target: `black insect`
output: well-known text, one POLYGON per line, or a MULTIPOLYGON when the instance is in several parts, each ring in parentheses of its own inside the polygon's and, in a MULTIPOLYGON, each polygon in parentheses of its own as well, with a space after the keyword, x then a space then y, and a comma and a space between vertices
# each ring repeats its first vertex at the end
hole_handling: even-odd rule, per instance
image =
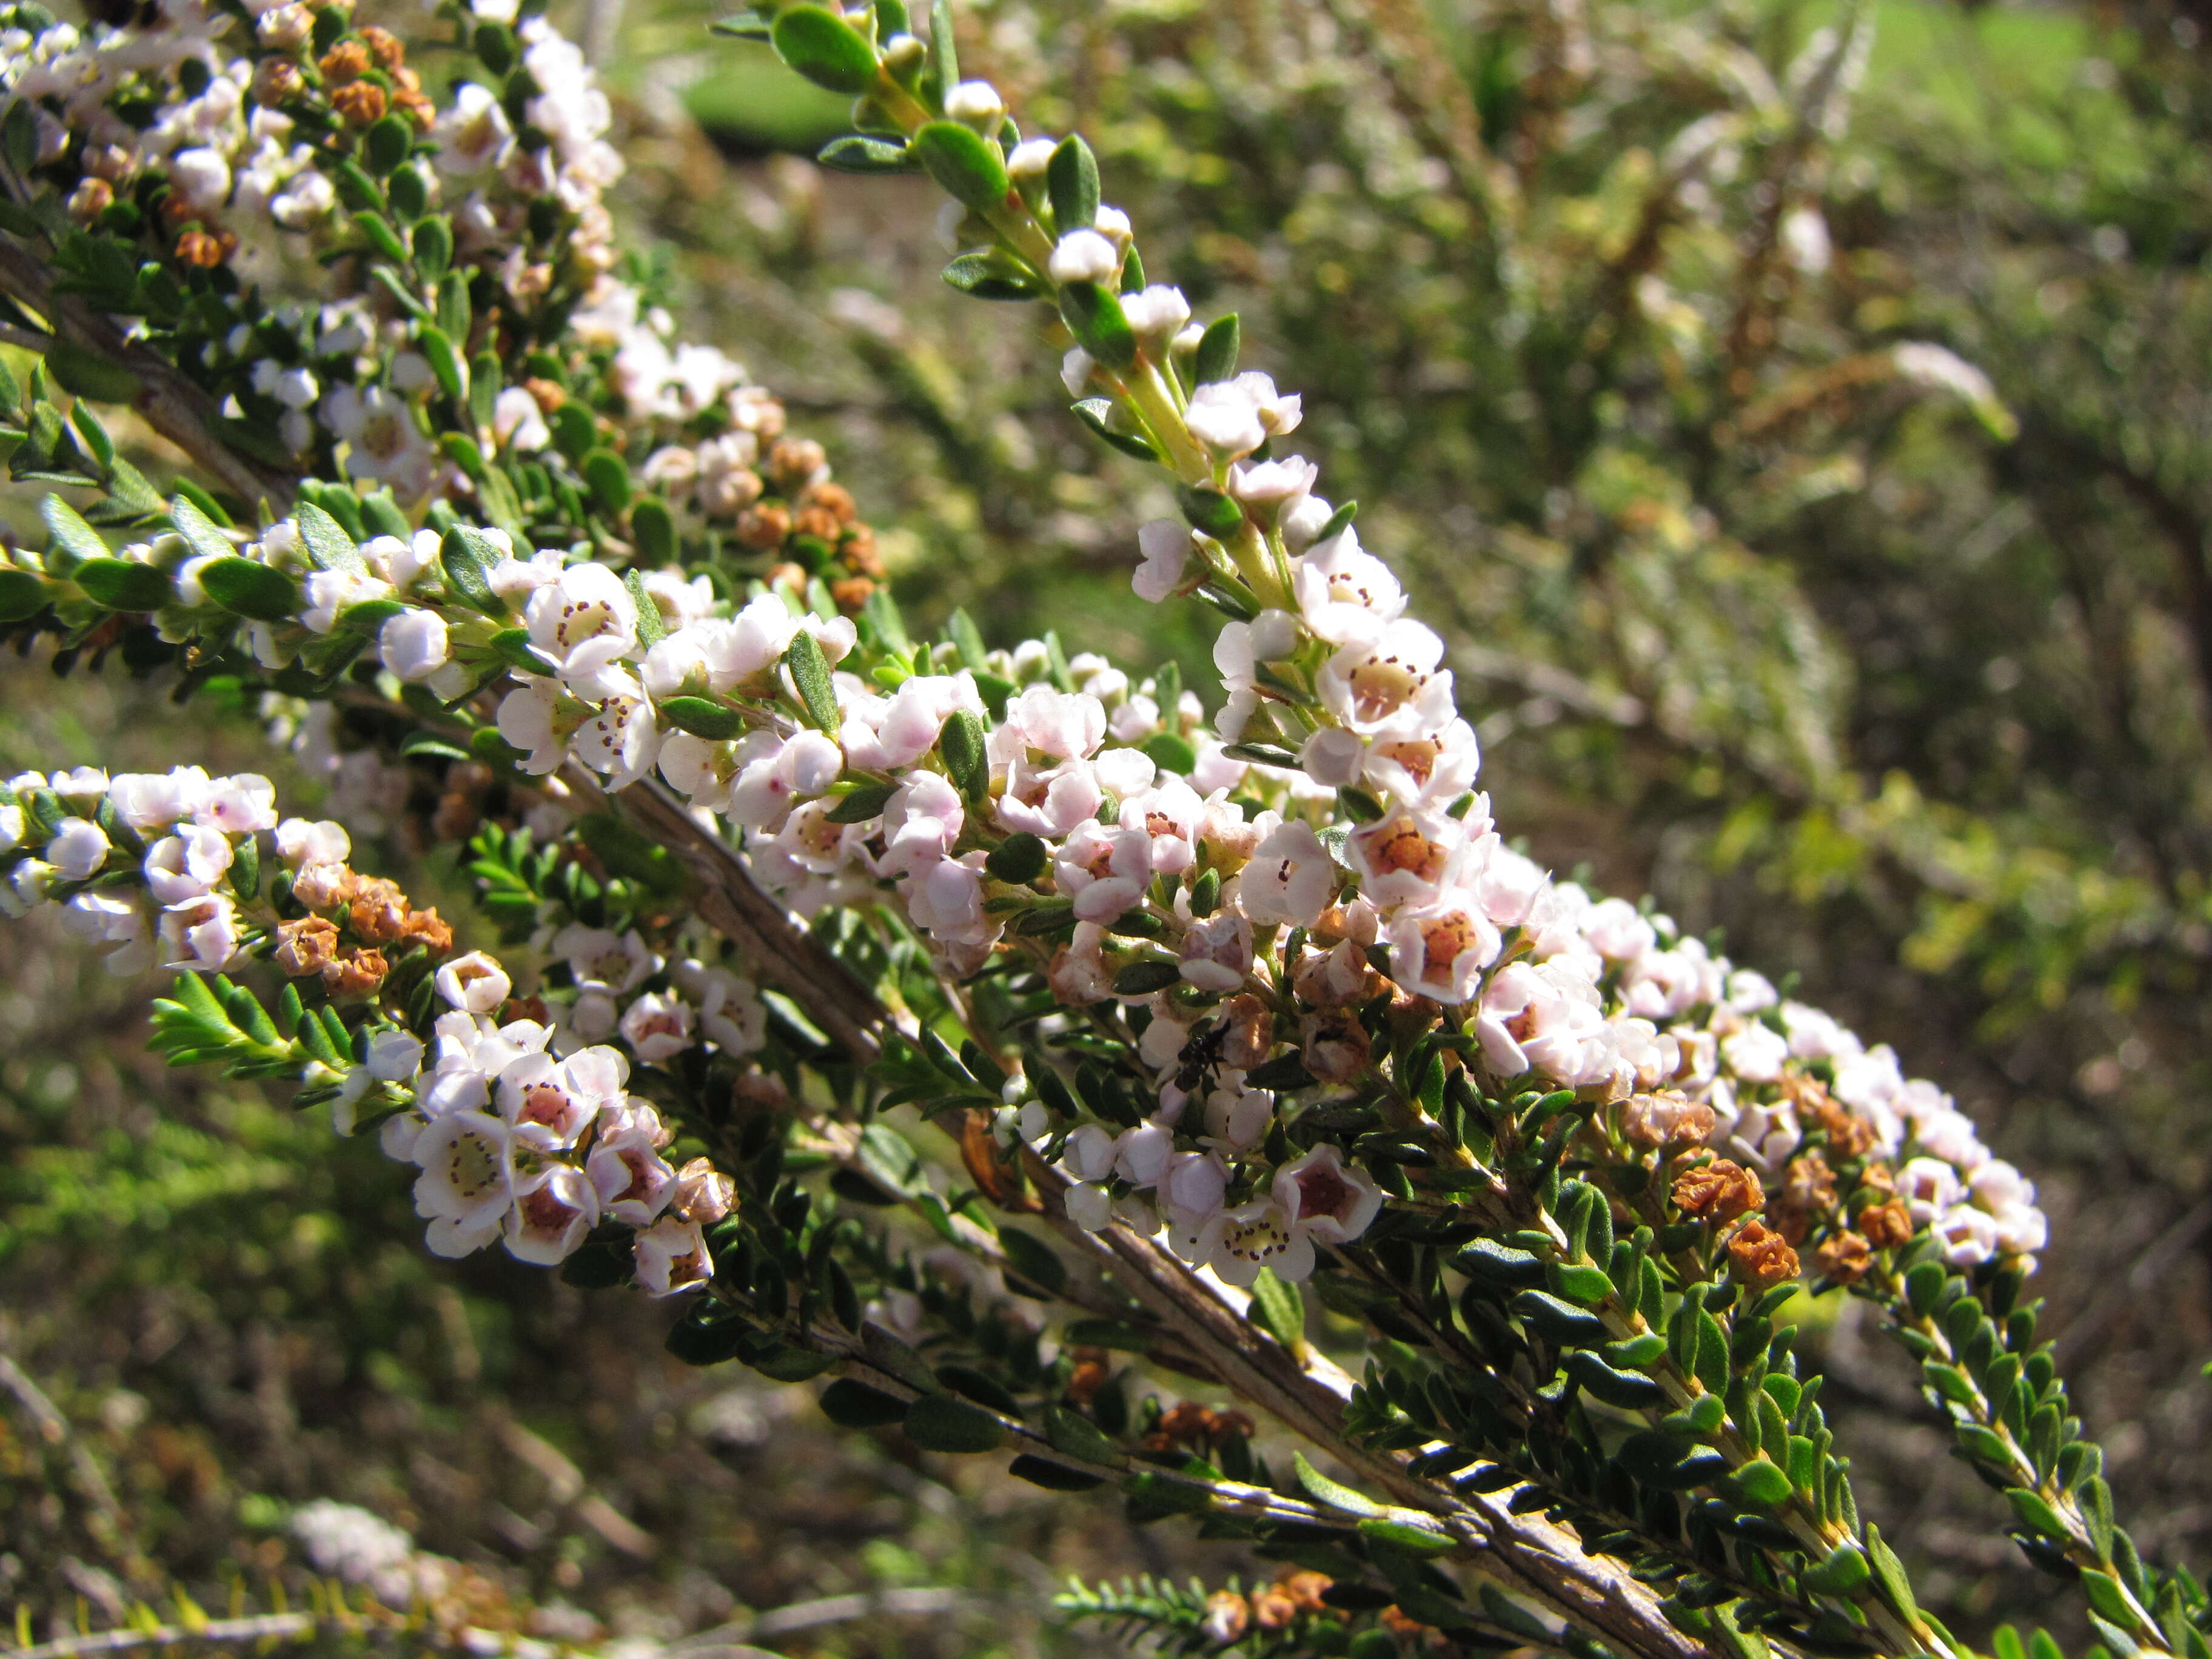
POLYGON ((1196 1029, 1178 1055, 1178 1068, 1175 1079, 1176 1086, 1187 1093, 1194 1092, 1205 1073, 1219 1063, 1229 1030, 1225 1023, 1215 1020, 1196 1029))

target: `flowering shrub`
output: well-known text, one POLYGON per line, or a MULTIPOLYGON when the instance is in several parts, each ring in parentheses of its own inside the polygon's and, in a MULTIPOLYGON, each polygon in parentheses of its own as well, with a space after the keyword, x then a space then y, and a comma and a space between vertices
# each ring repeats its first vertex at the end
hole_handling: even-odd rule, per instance
POLYGON ((1081 1592, 1070 1608, 1189 1644, 1360 1654, 1423 1643, 1574 1652, 1964 1656, 1858 1505, 1783 1311, 1808 1290, 1875 1304, 2031 1558, 2081 1583, 2099 1633, 2120 1652, 2205 1653, 2201 1587, 2141 1563, 2022 1295, 2048 1231, 2033 1189, 1936 1085, 1650 910, 1552 877, 1498 830, 1440 638, 1293 447, 1303 402, 1240 361, 1238 325, 1153 282, 1082 137, 1024 137, 993 85, 959 76, 949 15, 792 4, 726 24, 856 105, 830 167, 928 176, 954 203, 954 289, 1051 311, 1082 426, 1170 480, 1182 517, 1146 524, 1129 556, 1137 595, 1216 614, 1217 690, 1038 639, 995 647, 962 615, 935 641, 908 632, 855 504, 771 397, 714 347, 680 340, 613 249, 608 106, 574 46, 509 4, 439 11, 459 72, 434 89, 397 36, 341 5, 172 3, 151 21, 80 31, 26 3, 5 11, 6 289, 45 359, 27 386, 4 383, 15 479, 46 485, 46 545, 0 571, 9 632, 264 699, 275 732, 337 774, 336 811, 366 833, 394 775, 493 779, 465 865, 501 951, 462 950, 448 921, 353 864, 348 823, 285 816, 258 775, 23 774, 0 797, 11 913, 52 908, 118 973, 173 971, 155 1040, 172 1062, 277 1079, 406 1165, 433 1252, 502 1249, 584 1287, 684 1299, 671 1350, 823 1387, 828 1414, 949 1454, 1014 1449, 1013 1474, 1056 1490, 1117 1484, 1139 1516, 1188 1515, 1295 1570, 1261 1590, 1081 1592), (96 408, 128 402, 194 459, 167 499, 118 452, 96 408), (1255 1415, 1145 1396, 1121 1353, 1205 1379, 1301 1444, 1260 1449, 1255 1415), (1356 1379, 1309 1335, 1308 1292, 1365 1335, 1356 1379), (944 1133, 970 1185, 954 1189, 908 1134, 944 1133), (930 1233, 976 1266, 965 1279, 911 1247, 930 1233), (337 714, 375 741, 340 755, 337 714))

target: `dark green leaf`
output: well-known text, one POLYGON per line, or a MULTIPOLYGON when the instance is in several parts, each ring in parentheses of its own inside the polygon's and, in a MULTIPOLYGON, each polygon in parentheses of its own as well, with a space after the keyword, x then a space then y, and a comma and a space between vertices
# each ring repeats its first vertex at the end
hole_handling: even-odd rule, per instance
POLYGON ((1060 289, 1060 314, 1080 345, 1097 361, 1109 369, 1120 370, 1135 361, 1137 341, 1114 291, 1101 283, 1085 282, 1066 283, 1060 289))
POLYGON ((197 574, 203 590, 217 604, 236 615, 268 623, 290 620, 298 611, 301 598, 296 583, 289 575, 269 566, 242 557, 230 556, 201 566, 197 574))
POLYGON ((775 18, 769 38, 778 55, 797 72, 829 90, 851 95, 864 94, 873 85, 877 72, 876 54, 866 39, 836 13, 820 5, 801 4, 783 10, 775 18))
POLYGON ((1231 313, 1217 319, 1205 329, 1196 351, 1193 368, 1194 380, 1200 385, 1229 380, 1235 374, 1240 348, 1240 326, 1237 314, 1231 313))
POLYGON ((834 733, 839 727, 838 712, 829 665, 814 635, 803 629, 793 637, 783 659, 810 720, 817 729, 834 733))
POLYGON ((861 135, 849 135, 832 140, 817 154, 817 161, 832 170, 859 174, 909 173, 920 171, 919 163, 909 155, 905 144, 861 135))
POLYGON ((1015 832, 988 855, 985 872, 994 879, 1018 886, 1028 884, 1042 873, 1049 860, 1044 842, 1030 832, 1015 832))
POLYGON ((1093 224, 1100 201, 1100 179, 1095 157, 1080 135, 1070 135, 1054 149, 1047 169, 1047 186, 1057 232, 1061 236, 1093 224))
POLYGON ((169 603, 174 595, 171 580, 165 573, 150 566, 110 557, 85 560, 71 574, 71 578, 89 599, 112 611, 128 612, 149 611, 169 603))
POLYGON ((904 1419, 905 1431, 916 1445, 927 1450, 968 1454, 991 1450, 1003 1443, 1006 1431, 995 1419, 973 1404, 948 1394, 923 1395, 908 1407, 904 1419))
POLYGON ((911 151, 940 188, 962 204, 981 213, 997 210, 1005 205, 1011 185, 997 147, 966 126, 950 121, 934 121, 923 125, 910 140, 911 151))
POLYGON ((746 727, 739 712, 721 703, 697 696, 680 696, 666 698, 656 705, 659 714, 670 724, 684 732, 710 740, 727 740, 742 735, 746 727))

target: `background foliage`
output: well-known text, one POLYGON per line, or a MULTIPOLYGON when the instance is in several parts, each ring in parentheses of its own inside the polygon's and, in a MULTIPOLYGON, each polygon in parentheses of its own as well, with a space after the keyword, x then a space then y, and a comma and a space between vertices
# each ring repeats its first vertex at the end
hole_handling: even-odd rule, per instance
MULTIPOLYGON (((1166 280, 1243 312, 1249 357, 1308 393, 1306 437, 1449 635, 1509 834, 1705 929, 1943 1083, 2042 1188, 2054 1222, 2045 1314, 2140 1541, 2160 1559, 2203 1560, 2211 1189, 2203 1146, 2212 720, 2212 450, 2204 403, 2212 83, 2202 21, 2186 3, 2029 8, 1383 0, 1001 0, 966 9, 963 47, 1048 131, 1081 122, 1166 280)), ((653 1310, 577 1293, 501 1260, 430 1261, 392 1167, 254 1096, 167 1075, 138 1054, 143 1000, 52 935, 0 937, 0 1600, 22 1602, 37 1632, 181 1585, 210 1603, 302 1579, 287 1507, 325 1496, 367 1504, 466 1568, 459 1590, 489 1626, 668 1642, 794 1601, 933 1586, 761 1642, 786 1651, 959 1653, 1108 1650, 1048 1613, 1057 1576, 1204 1568, 1198 1547, 878 1436, 837 1434, 798 1392, 664 1361, 653 1310)), ((1137 523, 1165 510, 1074 428, 1029 343, 941 289, 909 225, 934 210, 918 181, 833 178, 800 160, 841 112, 745 46, 708 44, 697 4, 601 4, 634 172, 623 199, 691 331, 736 350, 826 439, 925 622, 964 604, 997 638, 1054 624, 1128 659, 1206 653, 1200 636, 1163 641, 1126 586, 1137 523)), ((2043 1616, 2047 1589, 1986 1526, 1994 1499, 1951 1461, 1903 1365, 1845 1318, 1810 1343, 1869 1505, 1962 1636, 2043 1616)), ((215 731, 111 672, 60 702, 34 662, 8 668, 0 763, 259 763, 250 718, 215 731)))

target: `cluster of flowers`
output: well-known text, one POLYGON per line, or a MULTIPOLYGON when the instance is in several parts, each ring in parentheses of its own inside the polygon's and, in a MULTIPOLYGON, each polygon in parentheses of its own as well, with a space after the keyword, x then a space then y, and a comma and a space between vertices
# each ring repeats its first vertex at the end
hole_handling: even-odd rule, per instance
POLYGON ((0 901, 15 916, 52 905, 70 933, 109 946, 105 965, 121 975, 161 964, 178 972, 221 972, 264 957, 292 981, 316 983, 327 1000, 368 1004, 343 1069, 301 1054, 301 1081, 333 1085, 333 1121, 346 1133, 366 1116, 380 1116, 386 1152, 421 1167, 415 1194, 434 1251, 462 1255, 499 1239, 524 1261, 557 1262, 604 1221, 636 1228, 639 1282, 659 1295, 702 1284, 711 1268, 702 1230, 729 1212, 732 1185, 702 1158, 673 1169, 659 1154, 674 1138, 651 1106, 625 1091, 631 1058, 658 1063, 705 1041, 736 1057, 759 1049, 767 1018, 750 982, 696 959, 665 966, 639 935, 568 923, 544 941, 565 966, 571 996, 517 998, 507 971, 482 951, 454 956, 453 931, 433 909, 415 909, 395 883, 352 870, 349 834, 334 822, 276 817, 274 786, 257 774, 213 779, 198 768, 116 775, 82 766, 64 773, 18 775, 0 791, 0 854, 9 860, 0 901), (434 969, 436 1013, 424 1041, 381 1006, 396 965, 386 953, 417 948, 434 969), (260 838, 267 832, 283 872, 268 900, 261 897, 260 838))
MULTIPOLYGON (((301 142, 326 131, 355 132, 394 113, 408 118, 428 164, 409 163, 426 209, 447 207, 455 264, 489 272, 507 314, 562 318, 554 354, 568 366, 564 382, 533 371, 499 392, 478 442, 493 452, 529 457, 555 441, 549 420, 580 392, 605 407, 592 439, 658 434, 643 476, 665 495, 757 552, 808 558, 798 585, 818 569, 846 609, 858 609, 884 571, 872 535, 811 441, 786 438, 783 406, 717 347, 678 339, 673 319, 615 272, 617 240, 604 198, 623 167, 606 137, 612 112, 580 49, 539 15, 516 22, 513 0, 483 0, 460 21, 514 30, 514 51, 532 89, 515 121, 499 87, 461 77, 441 102, 424 88, 397 36, 374 25, 331 32, 318 20, 350 7, 252 0, 252 35, 226 57, 236 20, 202 0, 163 0, 155 23, 80 29, 27 3, 0 9, 0 95, 21 95, 35 115, 41 171, 81 225, 128 235, 151 213, 185 266, 266 261, 270 248, 237 233, 264 217, 285 232, 346 232, 333 173, 351 141, 301 142), (565 216, 557 236, 532 234, 532 206, 550 200, 565 216)), ((438 381, 410 318, 396 311, 355 260, 331 264, 332 297, 321 305, 280 304, 240 325, 205 352, 242 411, 266 418, 293 453, 330 453, 356 480, 390 487, 403 502, 472 494, 466 471, 441 453, 421 407, 438 381)), ((530 331, 505 331, 519 357, 530 331)))
MULTIPOLYGON (((1133 234, 1126 215, 1097 206, 1086 226, 1063 228, 1041 274, 1062 291, 1112 294, 1135 342, 1134 361, 1109 370, 1079 345, 1061 365, 1069 394, 1108 393, 1167 456, 1194 455, 1183 482, 1215 489, 1238 509, 1218 537, 1172 520, 1145 526, 1133 587, 1155 603, 1210 583, 1243 586, 1266 607, 1222 629, 1214 653, 1227 695, 1214 731, 1243 754, 1280 752, 1316 791, 1340 795, 1350 820, 1321 835, 1297 816, 1268 827, 1211 916, 1182 916, 1186 979, 1226 991, 1295 992, 1306 1069, 1322 1080, 1351 1082, 1370 1062, 1365 1031, 1342 1011, 1384 990, 1466 1012, 1483 1071, 1501 1087, 1538 1082, 1622 1103, 1632 1139, 1730 1153, 1696 1161, 1741 1180, 1737 1263, 1768 1279, 1794 1275, 1809 1211, 1834 1212, 1833 1172, 1808 1133, 1842 1162, 1863 1160, 1862 1194, 1899 1196, 1859 1212, 1879 1238, 1838 1227, 1822 1244, 1822 1268, 1843 1280, 1863 1273, 1869 1250, 1931 1225, 1954 1266, 2033 1253, 2046 1233, 2029 1183, 1982 1146, 1970 1121, 1931 1083, 1906 1080, 1887 1048, 1869 1051, 1850 1032, 1619 900, 1596 901, 1504 846, 1474 783, 1479 759, 1473 732, 1457 716, 1442 639, 1406 613, 1406 595, 1388 568, 1361 547, 1353 525, 1315 492, 1319 468, 1273 446, 1300 424, 1301 404, 1258 373, 1188 384, 1206 337, 1178 289, 1124 282, 1133 234), (1253 941, 1285 925, 1309 952, 1269 962, 1255 975, 1253 941), (1778 1183, 1778 1231, 1747 1214, 1763 1198, 1756 1170, 1778 1183), (1376 945, 1386 946, 1389 988, 1376 971, 1376 945), (1148 376, 1167 401, 1141 397, 1148 376)), ((1160 868, 1127 809, 1109 832, 1087 826, 1056 872, 1084 915, 1087 890, 1131 878, 1085 918, 1103 921, 1160 868)), ((1190 1012, 1158 998, 1143 1041, 1169 1123, 1179 1111, 1190 1012)), ((1006 155, 1006 172, 1033 214, 1043 215, 1056 144, 1033 137, 1006 155)), ((1150 1126, 1073 1150, 1072 1174, 1133 1185, 1121 1152, 1149 1145, 1150 1126)), ((1295 1231, 1299 1203, 1252 1197, 1247 1225, 1264 1248, 1295 1231)), ((947 96, 948 116, 985 127, 1004 104, 988 83, 967 82, 947 96)), ((1259 999, 1224 1022, 1229 1042, 1265 1056, 1270 1008, 1259 999)), ((1207 1109, 1264 1134, 1272 1108, 1214 1097, 1207 1109)), ((1184 1164, 1206 1200, 1215 1198, 1217 1171, 1184 1164)), ((1173 1224, 1186 1219, 1174 1181, 1162 1189, 1173 1224)), ((1196 858, 1234 835, 1216 821, 1196 858)))

